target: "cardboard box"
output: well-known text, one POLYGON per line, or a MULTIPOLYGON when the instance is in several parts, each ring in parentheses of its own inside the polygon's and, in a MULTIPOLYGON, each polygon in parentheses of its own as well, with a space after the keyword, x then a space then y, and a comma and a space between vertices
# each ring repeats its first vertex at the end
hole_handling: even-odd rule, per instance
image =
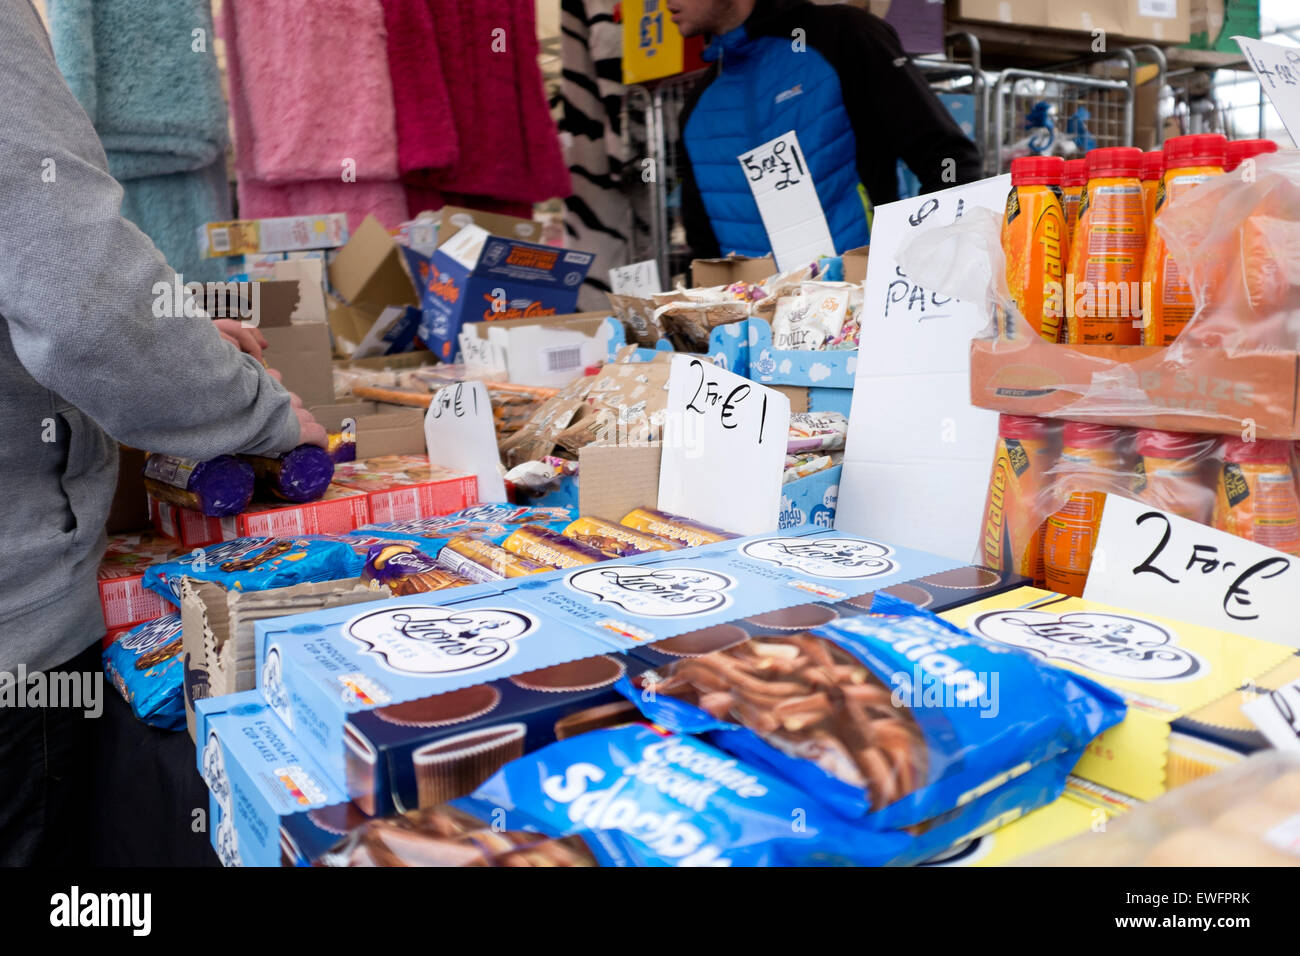
POLYGON ((1093 0, 1086 4, 1070 4, 1052 0, 950 0, 950 18, 1002 23, 1022 27, 1033 27, 1091 32, 1097 30, 1130 38, 1165 43, 1183 43, 1190 38, 1189 0, 1093 0))
POLYGON ((109 535, 142 531, 150 527, 149 501, 143 478, 143 471, 147 454, 143 451, 120 445, 117 482, 106 525, 109 535))
POLYGON ((437 246, 443 245, 465 227, 473 225, 479 226, 491 234, 536 243, 542 242, 542 223, 532 219, 526 219, 457 206, 446 205, 437 211, 437 246))
POLYGON ((152 525, 156 533, 177 542, 182 552, 222 541, 221 520, 195 511, 149 497, 149 512, 152 525))
POLYGON ((672 21, 662 0, 625 0, 622 4, 622 81, 626 86, 702 69, 706 66, 702 58, 704 39, 701 35, 685 39, 672 21))
POLYGON ((1293 648, 1026 587, 942 613, 942 617, 984 638, 1020 648, 1047 661, 1090 678, 1122 694, 1128 705, 1127 719, 1096 737, 1074 771, 1077 775, 1140 800, 1154 799, 1168 788, 1167 766, 1171 723, 1235 691, 1243 682, 1253 680, 1296 653, 1293 648))
POLYGON ((141 533, 110 535, 105 552, 97 573, 98 588, 106 627, 111 631, 124 629, 174 611, 174 607, 153 591, 146 590, 141 583, 146 567, 184 554, 186 550, 171 538, 145 532, 141 533))
POLYGON ((418 335, 443 361, 454 361, 459 351, 458 336, 462 326, 468 322, 547 317, 572 313, 584 277, 594 258, 591 253, 536 244, 491 234, 478 225, 464 227, 426 259, 413 250, 404 249, 421 296, 422 320, 418 335))
POLYGON ((280 618, 255 624, 259 690, 284 723, 300 738, 326 773, 342 779, 347 745, 343 731, 351 715, 464 688, 587 657, 620 653, 653 641, 814 600, 838 600, 960 566, 946 559, 870 542, 871 560, 854 563, 842 555, 853 539, 820 528, 805 526, 777 535, 758 535, 672 552, 660 552, 500 582, 406 597, 399 601, 280 618))
POLYGON ((345 212, 321 215, 239 220, 206 223, 198 228, 198 241, 201 254, 210 258, 241 255, 335 248, 348 241, 348 222, 345 212))
POLYGON ((347 305, 372 311, 376 315, 389 305, 419 305, 419 299, 403 262, 402 249, 377 219, 368 215, 335 257, 329 267, 330 284, 347 305))
POLYGON ((833 529, 842 465, 835 465, 828 469, 785 483, 782 488, 778 528, 785 529, 810 524, 833 529))
POLYGON ((259 328, 269 345, 265 356, 269 366, 281 372, 284 387, 299 396, 306 407, 331 403, 334 398, 330 333, 327 325, 319 323, 259 328))
POLYGON ((181 611, 183 635, 185 703, 188 729, 196 741, 195 702, 208 697, 217 697, 253 688, 255 684, 254 653, 254 622, 305 611, 363 603, 389 596, 388 588, 370 589, 357 578, 326 582, 314 582, 263 591, 246 592, 228 591, 220 585, 185 577, 181 585, 181 611))
POLYGON ((1229 434, 1239 433, 1247 420, 1252 421, 1259 438, 1292 439, 1300 437, 1297 409, 1300 405, 1300 355, 1293 352, 1228 352, 1216 349, 1186 349, 1182 365, 1167 361, 1165 348, 1150 346, 1071 345, 1027 341, 1016 346, 979 338, 971 340, 970 391, 973 406, 1012 414, 1054 417, 1124 426, 1229 434))
POLYGON ((223 540, 247 537, 275 537, 346 533, 370 522, 369 499, 365 492, 331 484, 319 500, 307 503, 254 503, 242 513, 220 519, 223 540))
POLYGON ((739 282, 759 283, 777 273, 774 258, 770 255, 757 258, 742 256, 733 256, 710 259, 696 259, 691 262, 691 283, 693 287, 714 287, 739 282))
POLYGON ((329 432, 342 431, 348 421, 355 435, 356 458, 360 460, 393 455, 422 455, 427 452, 423 428, 425 410, 368 401, 357 402, 316 405, 309 409, 318 422, 329 432))
POLYGON ((657 507, 661 449, 658 445, 623 446, 589 445, 579 450, 579 514, 617 522, 634 509, 646 506, 657 507))
POLYGON ((459 340, 463 356, 479 356, 477 363, 506 373, 507 380, 513 384, 543 387, 561 387, 581 375, 586 367, 598 364, 607 358, 616 323, 606 312, 587 312, 542 319, 519 319, 469 323, 462 327, 459 340))
POLYGON ((1240 48, 1233 38, 1239 36, 1258 39, 1260 35, 1260 13, 1259 0, 1190 0, 1190 41, 1184 46, 1189 49, 1210 50, 1239 54, 1240 48))
POLYGON ((614 712, 607 719, 623 722, 639 720, 635 707, 613 687, 618 678, 640 674, 648 665, 631 656, 612 653, 482 684, 457 698, 441 695, 350 715, 344 728, 345 792, 362 812, 373 816, 434 805, 470 794, 505 762, 588 728, 603 712, 614 712), (490 756, 473 742, 486 735, 501 735, 507 742, 490 756), (436 765, 430 762, 429 748, 438 748, 436 765), (463 744, 466 754, 456 759, 457 744, 463 744))
POLYGON ((289 817, 316 813, 346 802, 339 788, 328 779, 254 691, 199 701, 197 719, 202 731, 196 751, 198 770, 210 792, 209 834, 215 851, 224 866, 296 866, 297 855, 282 835, 282 826, 289 817))
POLYGON ((431 464, 425 455, 395 455, 337 464, 333 483, 344 488, 358 490, 367 493, 371 523, 383 523, 441 516, 475 505, 478 501, 476 477, 431 464))

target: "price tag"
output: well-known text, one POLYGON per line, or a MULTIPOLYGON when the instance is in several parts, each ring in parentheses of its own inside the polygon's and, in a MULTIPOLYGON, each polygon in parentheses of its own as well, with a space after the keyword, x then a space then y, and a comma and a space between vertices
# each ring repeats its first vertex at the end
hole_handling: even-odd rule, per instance
POLYGON ((1290 555, 1122 497, 1110 494, 1107 498, 1084 598, 1300 648, 1300 632, 1295 624, 1300 617, 1300 561, 1290 555))
POLYGON ((645 298, 663 291, 657 261, 652 259, 623 266, 611 268, 609 272, 611 291, 615 294, 645 298))
POLYGON ((446 386, 435 393, 425 418, 424 426, 427 450, 430 461, 477 477, 479 502, 494 503, 506 501, 505 485, 500 471, 493 412, 486 388, 482 382, 474 381, 446 386))
POLYGON ((796 135, 793 130, 737 157, 747 178, 770 242, 778 269, 783 272, 811 262, 821 255, 835 255, 834 243, 810 172, 796 135))
POLYGON ((790 412, 787 396, 689 355, 675 355, 670 375, 660 470, 658 508, 740 534, 754 534, 776 530, 778 522, 790 412))
POLYGON ((1300 681, 1294 681, 1273 691, 1260 695, 1242 705, 1242 711, 1276 749, 1300 752, 1300 681))
POLYGON ((1289 47, 1240 36, 1234 36, 1259 80, 1262 88, 1278 112, 1294 144, 1300 144, 1300 48, 1289 47))

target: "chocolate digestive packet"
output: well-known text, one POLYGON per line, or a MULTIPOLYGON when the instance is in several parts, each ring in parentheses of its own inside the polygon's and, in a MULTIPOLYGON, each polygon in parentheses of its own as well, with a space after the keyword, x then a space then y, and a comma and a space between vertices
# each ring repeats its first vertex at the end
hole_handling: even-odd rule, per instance
POLYGON ((1107 688, 1020 651, 986 641, 890 595, 877 592, 870 615, 754 636, 715 652, 674 661, 615 685, 649 721, 678 733, 702 735, 724 751, 775 774, 847 817, 875 830, 923 829, 960 816, 972 828, 994 821, 980 813, 1026 812, 1059 796, 1067 772, 1095 736, 1125 718, 1123 698, 1107 688))

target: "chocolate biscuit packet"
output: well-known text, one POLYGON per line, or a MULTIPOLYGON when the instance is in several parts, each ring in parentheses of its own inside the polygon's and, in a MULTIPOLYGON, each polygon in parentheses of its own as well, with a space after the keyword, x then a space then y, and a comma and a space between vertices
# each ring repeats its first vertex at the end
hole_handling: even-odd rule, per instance
POLYGON ((1087 679, 977 637, 887 594, 876 594, 871 615, 837 620, 814 629, 755 637, 719 651, 689 658, 616 685, 649 720, 677 732, 707 735, 717 746, 810 792, 842 814, 877 830, 913 827, 959 809, 968 812, 973 798, 1020 785, 1029 770, 1069 756, 1071 765, 1095 736, 1123 719, 1126 707, 1119 695, 1087 679))
POLYGON ((102 658, 105 674, 130 706, 135 717, 148 725, 167 730, 182 730, 186 725, 183 696, 182 652, 182 629, 180 613, 172 613, 133 627, 121 634, 103 651, 102 658))

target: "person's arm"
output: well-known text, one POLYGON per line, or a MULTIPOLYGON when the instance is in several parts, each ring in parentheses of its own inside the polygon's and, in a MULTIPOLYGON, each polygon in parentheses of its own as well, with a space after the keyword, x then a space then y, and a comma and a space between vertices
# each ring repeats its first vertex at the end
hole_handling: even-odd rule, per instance
POLYGON ((174 286, 175 276, 151 241, 120 214, 123 189, 108 173, 105 154, 87 116, 59 74, 41 23, 27 0, 0 0, 0 334, 8 334, 21 364, 33 379, 84 411, 115 439, 134 447, 199 459, 232 452, 276 453, 297 444, 301 429, 288 392, 268 375, 257 360, 223 341, 211 319, 157 312, 175 312, 160 291, 174 286))
POLYGON ((810 31, 809 40, 826 56, 839 75, 845 104, 857 139, 858 165, 873 204, 896 198, 895 158, 901 158, 919 179, 923 193, 977 180, 983 175, 979 148, 967 137, 930 88, 922 74, 903 50, 895 29, 877 17, 852 7, 817 7, 817 13, 824 18, 816 35, 810 31))

